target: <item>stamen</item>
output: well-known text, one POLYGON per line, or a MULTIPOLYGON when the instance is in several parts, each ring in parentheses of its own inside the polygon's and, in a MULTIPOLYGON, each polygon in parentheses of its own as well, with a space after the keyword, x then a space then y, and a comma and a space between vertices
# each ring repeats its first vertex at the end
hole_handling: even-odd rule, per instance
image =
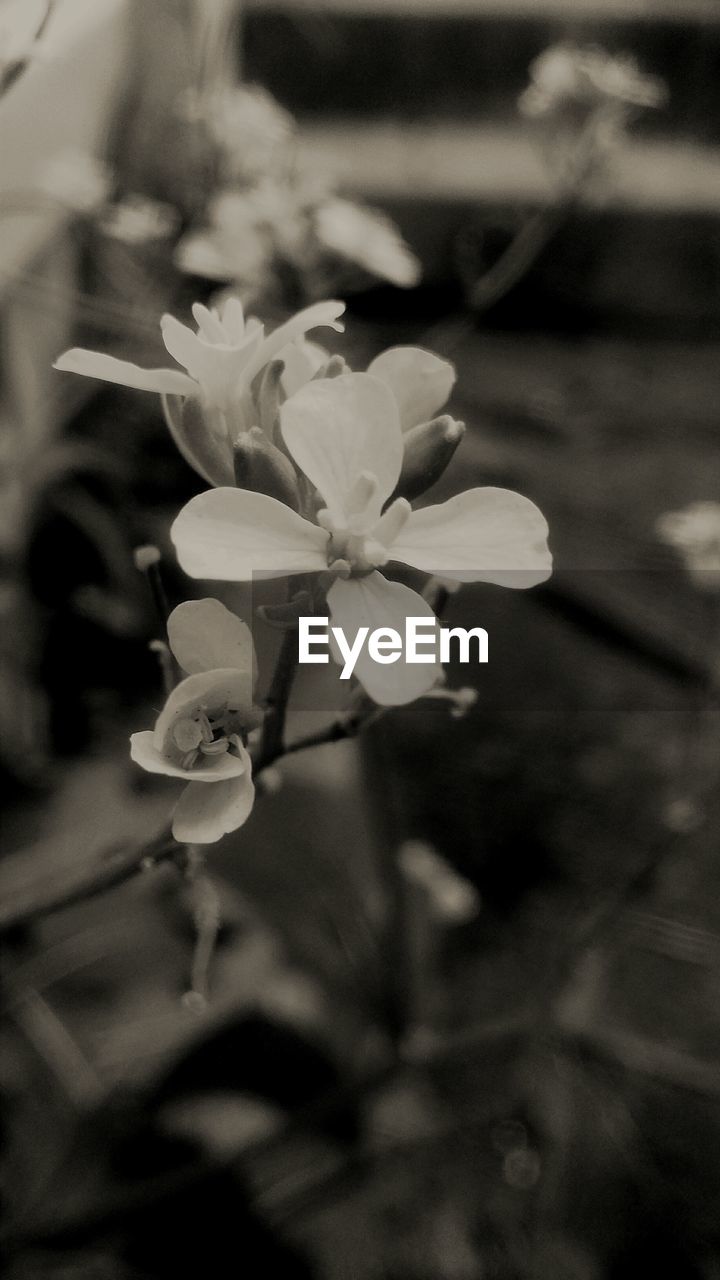
POLYGON ((192 752, 200 743, 203 737, 202 728, 196 720, 189 718, 182 718, 174 725, 172 731, 172 736, 175 744, 179 750, 185 753, 192 752))
POLYGON ((181 768, 185 770, 189 770, 193 768, 199 756, 199 751, 196 749, 188 752, 181 760, 181 768))
POLYGON ((229 741, 225 738, 221 738, 216 741, 208 743, 203 742, 200 748, 200 752, 207 756, 213 756, 223 754, 229 749, 229 741))
POLYGON ((389 557, 387 548, 373 538, 365 538, 363 544, 363 556, 369 566, 374 567, 383 567, 388 561, 389 557))
POLYGON ((399 498, 389 506, 373 529, 373 537, 387 548, 391 547, 409 518, 411 511, 410 503, 405 499, 399 498))
POLYGON ((199 725, 201 732, 202 743, 206 745, 213 743, 214 733, 207 715, 203 710, 199 717, 199 725))

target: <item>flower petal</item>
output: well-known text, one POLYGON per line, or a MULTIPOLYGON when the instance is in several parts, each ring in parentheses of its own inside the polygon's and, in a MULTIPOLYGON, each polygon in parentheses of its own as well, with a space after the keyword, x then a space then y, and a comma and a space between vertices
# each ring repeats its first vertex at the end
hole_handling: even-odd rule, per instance
POLYGON ((397 402, 403 431, 434 418, 448 399, 456 378, 454 367, 448 362, 426 350, 409 346, 400 346, 384 351, 369 364, 367 372, 390 387, 397 402))
POLYGON ((466 491, 444 503, 413 512, 389 551, 390 558, 422 570, 463 582, 484 581, 515 588, 527 588, 544 581, 551 573, 552 559, 547 544, 547 523, 539 510, 530 500, 512 491, 487 486, 466 491))
MULTIPOLYGON (((252 683, 248 673, 234 668, 222 668, 192 674, 180 682, 170 694, 156 722, 154 733, 154 743, 158 751, 173 758, 172 731, 179 720, 196 717, 201 710, 210 715, 231 711, 239 724, 256 724, 252 701, 252 683)), ((241 772, 238 759, 232 755, 205 756, 194 765, 192 776, 197 777, 202 771, 202 781, 220 777, 235 776, 241 772)))
POLYGON ((228 441, 221 438, 211 428, 207 415, 214 411, 204 408, 197 394, 183 398, 162 394, 162 403, 165 420, 175 444, 185 461, 204 479, 210 484, 217 486, 233 484, 234 473, 230 446, 228 441))
MULTIPOLYGON (((417 593, 405 585, 387 580, 377 571, 363 577, 336 581, 326 594, 334 625, 342 627, 347 642, 352 645, 360 627, 369 627, 371 632, 378 628, 394 628, 404 639, 407 618, 424 616, 435 621, 438 636, 439 625, 429 604, 417 593)), ((363 647, 354 672, 372 699, 382 705, 400 705, 412 701, 425 693, 437 682, 442 670, 438 660, 425 664, 408 663, 403 652, 394 664, 383 665, 370 658, 367 646, 363 647)), ((424 650, 430 656, 430 645, 424 650)), ((432 637, 428 628, 428 640, 432 637)))
POLYGON ((165 754, 157 745, 154 731, 143 731, 131 735, 130 741, 131 745, 130 754, 133 761, 149 772, 189 780, 201 784, 209 784, 240 776, 247 768, 246 762, 237 755, 229 753, 213 757, 203 756, 192 769, 184 769, 165 754))
POLYGON ((213 843, 244 824, 251 812, 254 800, 254 787, 249 769, 239 777, 216 783, 210 787, 197 786, 193 781, 185 788, 175 809, 172 826, 172 832, 175 839, 182 843, 195 844, 213 843))
POLYGON ((421 277, 421 266, 391 220, 376 210, 337 197, 322 202, 315 214, 315 232, 322 245, 340 257, 358 265, 366 271, 402 287, 414 287, 421 277))
POLYGON ((284 347, 302 337, 312 329, 320 327, 330 327, 342 332, 343 326, 338 320, 345 310, 345 304, 339 301, 326 301, 314 304, 302 310, 267 336, 258 348, 243 372, 245 378, 249 382, 261 368, 282 351, 284 347))
POLYGON ((288 398, 313 378, 318 371, 329 359, 329 353, 319 345, 305 339, 301 339, 289 344, 280 351, 278 358, 283 360, 284 368, 281 379, 283 390, 288 398))
POLYGON ((183 372, 167 369, 144 369, 129 362, 101 353, 74 347, 63 353, 54 363, 55 369, 74 373, 134 389, 185 396, 195 394, 198 389, 197 383, 183 372))
POLYGON ((161 331, 164 344, 169 354, 196 379, 200 365, 199 352, 199 338, 193 331, 170 314, 164 314, 161 319, 161 331))
POLYGON ((196 496, 182 509, 171 529, 171 537, 175 545, 181 567, 192 577, 233 581, 251 581, 253 577, 269 577, 321 570, 327 567, 326 549, 328 533, 305 520, 279 501, 259 493, 230 488, 219 488, 196 496))
POLYGON ((373 522, 378 519, 384 503, 397 484, 402 463, 403 446, 396 405, 389 389, 376 379, 362 373, 348 373, 328 380, 322 379, 307 384, 282 406, 280 413, 282 435, 297 464, 321 493, 333 517, 341 523, 350 513, 350 498, 359 479, 367 472, 377 477, 379 483, 367 518, 373 522))
POLYGON ((175 608, 168 618, 167 627, 169 645, 181 668, 189 674, 223 669, 236 668, 248 681, 249 694, 252 694, 256 661, 252 635, 248 626, 216 598, 186 601, 175 608))
POLYGON ((220 309, 220 321, 228 341, 232 344, 240 344, 244 337, 248 336, 248 332, 252 333, 252 326, 246 323, 242 301, 237 296, 229 295, 224 300, 220 309))

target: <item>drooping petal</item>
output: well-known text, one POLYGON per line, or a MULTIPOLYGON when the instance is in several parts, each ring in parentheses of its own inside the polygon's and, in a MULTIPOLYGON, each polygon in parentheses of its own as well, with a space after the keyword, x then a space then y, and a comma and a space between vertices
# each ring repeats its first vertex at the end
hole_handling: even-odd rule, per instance
POLYGON ((230 485, 234 479, 233 461, 229 442, 221 438, 211 427, 208 415, 215 411, 204 408, 197 394, 183 398, 163 394, 162 399, 164 417, 174 442, 186 462, 208 483, 215 486, 230 485))
POLYGON ((402 462, 403 446, 396 405, 390 391, 379 380, 362 373, 348 373, 329 380, 321 379, 307 384, 282 406, 280 413, 282 435, 297 464, 320 492, 333 518, 341 522, 350 514, 350 500, 361 477, 368 474, 375 476, 378 482, 372 503, 368 507, 368 521, 373 524, 379 517, 384 503, 397 484, 402 462))
POLYGON ((79 348, 73 348, 63 353, 54 363, 55 369, 74 373, 133 389, 184 396, 194 395, 198 390, 198 384, 184 372, 168 369, 144 369, 129 362, 101 353, 79 348))
POLYGON ((194 497, 181 511, 170 530, 181 567, 192 577, 230 581, 251 581, 253 577, 269 577, 321 570, 327 567, 326 547, 329 534, 305 520, 279 501, 261 494, 233 488, 219 488, 194 497))
POLYGON ((313 329, 320 327, 330 327, 342 332, 343 326, 338 320, 345 310, 345 304, 335 300, 316 303, 302 310, 267 336, 259 346, 244 372, 246 379, 251 380, 262 367, 282 351, 286 346, 313 329))
POLYGON ((493 487, 467 490, 446 502, 413 513, 389 550, 390 558, 422 570, 463 582, 484 581, 514 588, 527 588, 544 581, 551 573, 552 557, 547 545, 548 526, 540 511, 530 500, 512 491, 493 487))
POLYGON ((397 402, 403 431, 434 418, 448 399, 456 378, 454 367, 448 362, 426 350, 409 346, 399 346, 383 352, 370 363, 367 372, 385 383, 392 391, 397 402))
POLYGON ((240 777, 246 770, 246 762, 237 755, 228 752, 217 756, 202 756, 192 769, 185 769, 158 748, 154 741, 154 731, 143 731, 131 735, 131 759, 149 772, 193 781, 200 785, 222 782, 227 779, 240 777))
POLYGON ((254 787, 249 768, 240 777, 216 783, 211 787, 198 786, 193 781, 185 788, 175 809, 172 825, 172 834, 180 843, 205 844, 213 843, 243 825, 249 816, 254 803, 254 787))
MULTIPOLYGON (((235 668, 222 668, 193 674, 180 682, 170 694, 156 722, 154 733, 154 744, 158 751, 175 758, 173 731, 180 720, 193 719, 203 710, 208 716, 229 714, 233 720, 242 723, 256 723, 252 702, 252 681, 249 673, 235 668)), ((241 770, 236 757, 219 755, 203 756, 194 767, 193 778, 201 768, 203 774, 211 777, 236 776, 241 770)))
POLYGON ((252 633, 247 625, 215 598, 185 601, 172 611, 168 619, 167 628, 169 645, 181 668, 188 674, 233 668, 237 669, 248 681, 250 696, 253 688, 256 661, 252 633))
MULTIPOLYGON (((347 642, 352 645, 360 627, 367 627, 372 631, 379 628, 391 628, 399 632, 404 644, 407 618, 422 617, 435 621, 435 640, 439 636, 439 625, 428 603, 406 585, 389 581, 376 571, 364 577, 336 581, 327 593, 332 625, 342 627, 347 642)), ((412 701, 428 691, 437 681, 442 669, 438 659, 427 663, 409 663, 403 652, 395 663, 384 665, 373 660, 364 644, 354 672, 372 699, 382 705, 401 705, 412 701)), ((429 628, 422 634, 429 642, 418 650, 429 657, 433 654, 433 633, 429 628)), ((335 649, 336 660, 342 660, 335 649)))

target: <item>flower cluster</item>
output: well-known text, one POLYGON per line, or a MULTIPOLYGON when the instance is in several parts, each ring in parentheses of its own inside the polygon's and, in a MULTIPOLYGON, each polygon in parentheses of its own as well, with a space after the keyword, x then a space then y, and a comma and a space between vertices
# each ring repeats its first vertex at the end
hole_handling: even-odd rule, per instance
POLYGON ((265 91, 254 86, 237 86, 213 97, 208 107, 195 106, 194 117, 203 121, 218 155, 218 183, 206 203, 203 225, 191 229, 177 245, 176 258, 181 270, 207 279, 234 285, 245 297, 283 295, 282 281, 290 275, 306 298, 323 297, 341 287, 343 291, 366 284, 368 277, 387 281, 401 287, 413 287, 419 280, 421 267, 392 222, 381 213, 336 196, 325 180, 319 180, 301 160, 300 142, 294 120, 265 91))
POLYGON ((278 356, 282 362, 283 377, 288 382, 312 377, 318 366, 318 349, 303 341, 307 332, 322 325, 340 329, 344 303, 328 302, 309 307, 267 336, 262 323, 254 317, 245 317, 241 301, 230 297, 218 311, 196 303, 192 311, 197 326, 195 331, 168 314, 161 319, 161 333, 166 350, 182 369, 163 368, 147 369, 99 352, 74 347, 59 357, 54 367, 134 389, 159 393, 166 401, 166 417, 177 447, 191 466, 211 484, 232 484, 234 477, 233 450, 262 414, 253 395, 253 380, 278 356))
MULTIPOLYGON (((471 489, 441 503, 413 509, 411 502, 425 493, 445 470, 463 436, 463 424, 442 412, 456 378, 452 365, 428 351, 406 345, 379 353, 364 372, 351 372, 343 359, 306 340, 308 331, 321 326, 341 328, 342 303, 327 301, 305 309, 268 335, 259 319, 246 318, 238 298, 229 298, 220 310, 194 305, 195 331, 168 315, 161 322, 163 342, 181 368, 144 369, 104 354, 74 348, 59 358, 55 367, 163 395, 169 426, 184 457, 214 487, 192 499, 178 515, 170 531, 181 567, 193 578, 234 582, 300 576, 309 607, 329 614, 351 644, 362 627, 403 631, 408 617, 435 617, 429 601, 415 589, 390 575, 393 564, 453 585, 478 581, 522 589, 544 581, 551 569, 546 521, 531 501, 513 491, 492 487, 471 489)), ((178 839, 202 844, 243 822, 252 802, 247 732, 258 721, 252 698, 252 641, 246 627, 215 600, 180 605, 169 621, 169 645, 187 677, 172 693, 152 732, 133 736, 133 758, 147 769, 185 778, 190 784, 176 809, 174 830, 178 839)), ((437 689, 444 676, 438 663, 382 665, 365 652, 354 670, 366 693, 380 706, 402 705, 437 689)))
POLYGON ((661 79, 644 74, 634 58, 629 55, 613 55, 597 46, 580 46, 564 42, 545 49, 530 65, 530 84, 520 98, 519 107, 525 115, 536 117, 549 115, 575 108, 590 111, 605 103, 617 105, 622 108, 656 108, 662 106, 666 98, 666 89, 661 79))

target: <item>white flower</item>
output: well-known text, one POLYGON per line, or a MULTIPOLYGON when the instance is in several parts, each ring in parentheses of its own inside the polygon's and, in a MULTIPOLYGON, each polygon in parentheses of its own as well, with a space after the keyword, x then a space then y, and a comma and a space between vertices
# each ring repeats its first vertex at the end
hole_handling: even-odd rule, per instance
POLYGON ((306 332, 321 325, 342 330, 339 320, 345 304, 334 301, 322 302, 304 309, 266 337, 262 323, 252 316, 246 320, 240 300, 230 296, 218 311, 196 303, 192 308, 197 327, 196 333, 169 314, 162 317, 161 330, 166 350, 187 372, 166 368, 146 369, 108 355, 75 347, 60 356, 53 367, 127 387, 188 398, 191 411, 180 415, 166 414, 177 447, 192 467, 212 484, 232 483, 232 442, 239 433, 256 424, 249 420, 251 382, 272 359, 284 356, 285 349, 303 339, 306 332))
POLYGON ((224 178, 240 183, 252 182, 272 171, 280 169, 286 164, 288 151, 296 132, 296 122, 263 87, 255 85, 238 85, 213 95, 206 101, 191 94, 186 100, 186 113, 192 120, 204 122, 222 154, 224 178))
POLYGON ((165 239, 172 235, 177 228, 178 214, 175 208, 171 205, 138 195, 130 195, 107 206, 99 222, 100 228, 105 235, 130 245, 140 245, 157 240, 165 239))
MULTIPOLYGON (((497 488, 474 489, 415 513, 402 497, 384 509, 398 482, 403 458, 403 437, 398 406, 389 388, 371 374, 348 374, 307 383, 281 408, 281 428, 286 447, 323 502, 314 524, 274 499, 247 490, 220 488, 192 499, 180 513, 171 530, 181 567, 193 577, 237 581, 329 570, 334 579, 326 595, 333 620, 351 642, 361 626, 391 627, 403 634, 408 616, 434 616, 427 602, 409 587, 387 580, 378 570, 393 561, 463 582, 484 581, 512 587, 529 587, 547 578, 551 565, 545 521, 535 505, 520 495, 497 488)), ((390 706, 417 698, 438 680, 436 665, 379 665, 363 652, 356 667, 358 677, 374 701, 390 706)))
POLYGON ((182 843, 212 843, 244 823, 252 810, 254 795, 251 760, 244 743, 248 731, 259 723, 259 714, 254 705, 255 656, 251 634, 246 625, 219 602, 211 598, 180 604, 168 619, 168 643, 181 668, 188 673, 169 696, 153 730, 131 735, 131 758, 149 772, 183 779, 187 784, 174 811, 172 829, 174 837, 182 843))
POLYGON ((711 593, 720 592, 720 503, 712 501, 697 501, 680 510, 665 513, 658 519, 656 527, 659 538, 678 551, 692 580, 700 590, 711 593))
POLYGON ((648 108, 661 107, 667 96, 664 84, 659 78, 644 74, 635 59, 628 55, 611 55, 598 46, 578 46, 571 44, 557 44, 543 51, 530 65, 530 85, 519 98, 519 109, 528 116, 541 116, 572 106, 596 107, 603 102, 614 102, 620 105, 648 108))
POLYGON ((52 156, 38 177, 37 184, 39 190, 79 214, 89 214, 100 208, 108 199, 112 183, 110 171, 104 163, 85 151, 67 148, 52 156))
POLYGON ((327 199, 317 207, 314 217, 314 231, 321 245, 339 257, 357 265, 370 274, 404 288, 411 288, 418 284, 421 276, 421 267, 419 261, 406 244, 392 221, 376 211, 339 198, 327 199))

